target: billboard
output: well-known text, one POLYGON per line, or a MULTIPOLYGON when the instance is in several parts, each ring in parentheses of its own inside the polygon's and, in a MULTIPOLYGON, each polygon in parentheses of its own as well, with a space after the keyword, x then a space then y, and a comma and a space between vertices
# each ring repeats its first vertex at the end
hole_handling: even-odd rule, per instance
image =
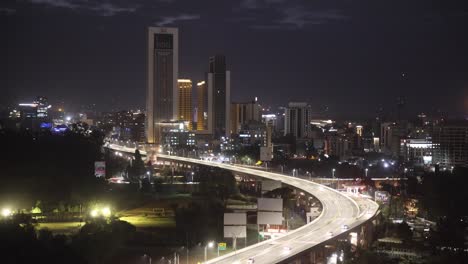
POLYGON ((265 161, 271 161, 273 158, 273 152, 272 147, 260 147, 260 160, 265 161))
POLYGON ((246 213, 224 213, 224 225, 246 225, 247 223, 247 218, 246 213))
POLYGON ((386 191, 376 191, 375 194, 375 201, 378 202, 385 203, 383 204, 388 204, 390 199, 390 194, 386 191))
POLYGON ((283 221, 282 213, 280 212, 258 212, 257 221, 258 224, 268 224, 281 225, 283 221))
POLYGON ((282 212, 283 210, 283 200, 280 198, 258 198, 257 203, 258 201, 258 207, 257 207, 259 211, 273 211, 282 212))
POLYGON ((95 177, 105 177, 106 173, 106 170, 105 161, 95 161, 95 177))
POLYGON ((261 187, 262 185, 262 192, 266 192, 274 190, 278 188, 281 188, 282 186, 281 182, 277 181, 269 180, 262 180, 261 183, 262 181, 261 187))
POLYGON ((231 237, 240 238, 245 238, 247 235, 246 230, 246 226, 224 226, 224 237, 227 238, 231 237))

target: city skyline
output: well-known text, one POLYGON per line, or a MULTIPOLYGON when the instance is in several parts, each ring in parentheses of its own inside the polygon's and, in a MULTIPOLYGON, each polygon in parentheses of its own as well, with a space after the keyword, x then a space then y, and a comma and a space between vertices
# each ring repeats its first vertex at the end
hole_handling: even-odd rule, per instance
POLYGON ((3 49, 8 51, 0 66, 2 70, 1 86, 7 91, 0 103, 4 104, 31 99, 31 95, 42 94, 54 101, 62 100, 76 104, 96 104, 103 110, 118 106, 122 109, 135 108, 144 109, 146 78, 145 31, 148 26, 178 27, 181 44, 179 60, 180 75, 198 82, 204 80, 207 58, 220 53, 227 56, 232 73, 232 101, 247 101, 256 96, 263 105, 284 106, 290 101, 307 101, 317 108, 329 107, 332 116, 373 116, 380 106, 388 112, 396 112, 397 97, 403 96, 407 100, 402 115, 413 116, 419 112, 434 114, 438 109, 452 116, 467 117, 468 66, 463 60, 467 54, 463 48, 468 41, 461 25, 467 18, 462 5, 442 5, 437 8, 426 5, 419 9, 416 4, 377 7, 365 2, 350 6, 331 7, 324 4, 312 6, 302 1, 242 1, 230 3, 212 3, 211 7, 180 1, 162 1, 151 5, 146 1, 140 1, 133 6, 123 6, 114 1, 83 6, 81 1, 68 0, 64 1, 34 1, 1 5, 0 20, 8 41, 1 44, 3 49), (27 40, 30 35, 35 41, 27 40))

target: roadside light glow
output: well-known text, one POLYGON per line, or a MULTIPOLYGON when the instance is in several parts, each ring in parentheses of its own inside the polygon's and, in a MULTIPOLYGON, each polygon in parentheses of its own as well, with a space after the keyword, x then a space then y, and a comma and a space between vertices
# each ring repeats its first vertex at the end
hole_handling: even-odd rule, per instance
POLYGON ((7 208, 3 208, 1 212, 1 213, 3 217, 7 217, 11 215, 12 215, 12 213, 11 209, 7 208))
POLYGON ((66 118, 66 121, 70 121, 71 119, 70 115, 69 117, 68 115, 66 118))
POLYGON ((97 217, 98 215, 98 210, 97 209, 93 209, 90 213, 91 217, 97 217))
POLYGON ((111 215, 111 211, 110 208, 106 207, 101 210, 103 216, 107 217, 111 215))
POLYGON ((213 243, 212 241, 208 243, 208 247, 211 248, 214 246, 214 241, 213 243))
POLYGON ((385 162, 384 165, 385 168, 388 168, 389 166, 389 164, 385 162))

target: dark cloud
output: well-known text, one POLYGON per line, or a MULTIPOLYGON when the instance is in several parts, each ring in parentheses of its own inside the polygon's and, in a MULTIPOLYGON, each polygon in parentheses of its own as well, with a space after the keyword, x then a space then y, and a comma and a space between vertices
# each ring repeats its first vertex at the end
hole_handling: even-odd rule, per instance
POLYGON ((308 11, 302 7, 298 6, 296 7, 288 8, 284 9, 284 17, 278 23, 293 25, 300 28, 308 24, 311 24, 315 25, 320 24, 324 24, 330 22, 334 22, 349 19, 349 17, 345 16, 338 10, 328 10, 308 11))
POLYGON ((0 14, 12 15, 13 14, 17 11, 16 10, 11 8, 5 8, 7 7, 3 8, 4 7, 0 8, 0 14))
POLYGON ((33 4, 42 5, 50 7, 59 8, 64 8, 76 10, 89 10, 95 12, 99 15, 104 16, 113 16, 120 13, 132 13, 137 10, 137 6, 125 6, 116 4, 109 1, 98 1, 76 0, 28 0, 33 4))
POLYGON ((173 24, 178 21, 191 20, 196 20, 200 19, 201 16, 198 14, 179 14, 181 15, 173 16, 169 16, 161 17, 160 21, 159 21, 155 24, 158 26, 165 26, 173 24))
POLYGON ((82 1, 68 0, 30 0, 31 3, 36 4, 42 4, 47 6, 64 8, 68 8, 72 9, 77 8, 81 5, 79 5, 76 3, 82 1))
POLYGON ((91 10, 95 11, 104 16, 113 16, 119 13, 132 13, 136 11, 137 7, 121 7, 108 3, 104 3, 94 6, 90 7, 91 10))
POLYGON ((259 2, 256 0, 243 0, 242 2, 241 0, 240 6, 241 8, 254 9, 259 7, 259 2))

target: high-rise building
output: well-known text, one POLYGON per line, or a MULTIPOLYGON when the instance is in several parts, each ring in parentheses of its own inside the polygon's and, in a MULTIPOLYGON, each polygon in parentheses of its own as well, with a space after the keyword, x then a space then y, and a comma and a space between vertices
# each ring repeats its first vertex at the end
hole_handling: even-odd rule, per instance
POLYGON ((178 118, 180 121, 184 121, 188 122, 188 126, 187 127, 190 131, 192 128, 192 81, 188 79, 178 79, 179 99, 179 105, 178 118))
POLYGON ((253 101, 244 103, 231 103, 231 127, 232 133, 237 133, 241 130, 243 126, 252 121, 258 122, 262 121, 261 111, 261 107, 256 98, 253 101))
POLYGON ((197 131, 204 131, 208 130, 208 101, 207 86, 205 81, 202 81, 197 83, 197 131))
POLYGON ((178 73, 178 28, 173 28, 148 27, 148 63, 147 68, 148 72, 147 87, 147 115, 146 130, 147 142, 151 144, 159 144, 161 141, 161 131, 159 124, 164 121, 175 120, 178 118, 178 96, 179 96, 177 83, 178 73))
POLYGON ((209 58, 209 71, 207 75, 208 93, 208 108, 212 107, 212 111, 207 111, 213 115, 211 122, 213 122, 212 128, 212 132, 215 139, 218 139, 222 137, 229 137, 231 133, 230 128, 230 109, 231 105, 230 100, 230 71, 226 70, 225 56, 221 55, 217 55, 209 58))
POLYGON ((305 138, 309 137, 310 127, 310 123, 312 119, 312 111, 310 105, 304 102, 290 102, 285 109, 285 123, 284 135, 291 134, 298 139, 305 138))
POLYGON ((468 121, 447 121, 439 124, 435 126, 433 131, 432 140, 434 150, 433 155, 433 163, 439 165, 440 167, 449 169, 456 166, 468 167, 468 121))

